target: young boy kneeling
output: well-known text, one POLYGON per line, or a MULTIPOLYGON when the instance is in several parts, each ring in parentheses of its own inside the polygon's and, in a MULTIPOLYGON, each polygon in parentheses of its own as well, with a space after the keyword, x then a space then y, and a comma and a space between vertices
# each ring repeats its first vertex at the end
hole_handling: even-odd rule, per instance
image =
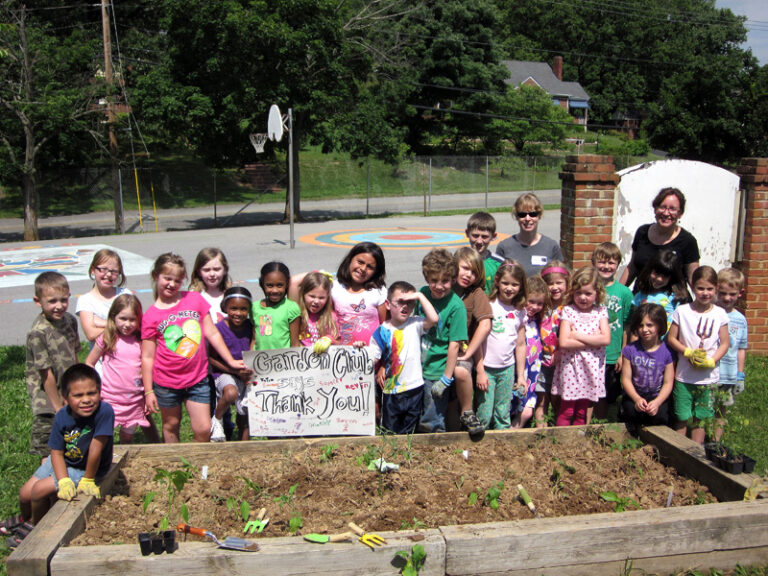
MULTIPOLYGON (((112 462, 113 444, 114 411, 108 403, 100 401, 101 380, 95 369, 84 364, 75 364, 66 370, 62 376, 60 387, 65 406, 56 413, 48 444, 52 453, 22 487, 19 495, 21 514, 24 518, 30 518, 33 525, 39 521, 49 509, 51 497, 55 494, 61 499, 70 501, 79 493, 100 497, 100 490, 95 482, 106 474, 112 462)), ((16 546, 26 534, 20 533, 15 542, 16 546)))

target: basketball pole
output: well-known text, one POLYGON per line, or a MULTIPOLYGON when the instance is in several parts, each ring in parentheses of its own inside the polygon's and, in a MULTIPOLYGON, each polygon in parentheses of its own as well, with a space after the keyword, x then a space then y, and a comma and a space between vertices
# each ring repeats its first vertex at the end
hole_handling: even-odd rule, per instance
POLYGON ((294 178, 293 167, 294 162, 293 155, 292 115, 292 108, 289 108, 287 112, 288 144, 288 178, 289 200, 289 215, 290 237, 290 249, 295 249, 294 219, 294 187, 293 182, 294 178))

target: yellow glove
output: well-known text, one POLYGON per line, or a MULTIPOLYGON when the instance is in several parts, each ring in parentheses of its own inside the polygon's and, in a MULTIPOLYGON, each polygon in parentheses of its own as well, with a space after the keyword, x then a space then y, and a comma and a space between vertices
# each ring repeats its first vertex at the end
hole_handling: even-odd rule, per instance
POLYGON ((694 350, 690 348, 686 348, 684 351, 684 357, 690 359, 694 356, 694 350))
POLYGON ((696 362, 695 367, 700 368, 713 369, 715 366, 715 362, 712 358, 706 357, 704 359, 696 362))
POLYGON ((59 499, 70 501, 76 496, 77 492, 74 482, 68 477, 64 477, 58 481, 58 490, 57 495, 59 499))
POLYGON ((85 494, 94 496, 97 498, 101 498, 100 491, 99 487, 95 484, 95 480, 90 478, 83 477, 78 484, 77 491, 85 494))
POLYGON ((323 336, 316 341, 313 346, 313 352, 317 355, 319 355, 326 352, 331 345, 332 341, 329 337, 323 336))

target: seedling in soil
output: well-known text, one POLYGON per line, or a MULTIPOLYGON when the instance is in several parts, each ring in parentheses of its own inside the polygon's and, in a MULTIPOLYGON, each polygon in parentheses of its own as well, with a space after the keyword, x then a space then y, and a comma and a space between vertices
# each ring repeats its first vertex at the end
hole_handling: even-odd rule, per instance
POLYGON ((410 553, 407 551, 398 551, 395 555, 405 560, 405 566, 402 567, 400 573, 404 576, 418 576, 426 560, 427 555, 423 545, 415 544, 412 548, 410 553))
POLYGON ((289 520, 289 533, 294 534, 303 527, 303 519, 299 511, 295 511, 289 520))
POLYGON ((462 490, 461 489, 465 481, 465 477, 463 474, 459 479, 455 481, 455 484, 458 490, 462 490))
POLYGON ((553 457, 553 461, 554 461, 558 464, 566 471, 571 474, 573 474, 576 472, 576 468, 568 464, 559 458, 557 457, 553 457))
POLYGON ((630 505, 636 509, 640 509, 640 505, 635 501, 628 497, 620 497, 614 492, 611 491, 601 492, 600 496, 605 502, 614 502, 614 512, 624 512, 630 505))
POLYGON ((287 493, 273 498, 275 502, 279 503, 281 509, 283 505, 292 503, 298 486, 298 484, 294 484, 289 488, 287 493))
POLYGON ((420 529, 427 528, 427 524, 418 520, 415 516, 412 522, 408 522, 406 519, 401 522, 400 530, 406 530, 411 529, 415 530, 420 529))
POLYGON ((238 510, 239 516, 242 520, 244 522, 248 521, 250 514, 251 509, 250 504, 246 501, 238 498, 228 497, 225 504, 228 511, 238 510))
POLYGON ((630 438, 632 437, 626 439, 622 442, 615 442, 611 443, 609 447, 611 451, 616 450, 620 451, 629 450, 635 450, 640 448, 644 445, 642 441, 636 438, 630 438))
POLYGON ((327 444, 322 448, 321 452, 321 456, 320 458, 321 462, 330 462, 333 458, 337 449, 338 449, 338 444, 327 444))
POLYGON ((501 493, 504 488, 504 482, 498 482, 497 484, 489 488, 485 496, 484 500, 484 504, 489 506, 491 509, 496 510, 499 508, 499 500, 501 493))
POLYGON ((376 446, 372 444, 368 445, 365 451, 362 455, 358 456, 356 461, 358 465, 367 468, 370 463, 375 460, 379 457, 376 446))
POLYGON ((240 479, 246 484, 247 488, 253 491, 255 496, 259 498, 264 490, 262 486, 255 482, 245 477, 241 476, 236 477, 240 479))
MULTIPOLYGON (((181 492, 186 484, 199 470, 183 457, 180 458, 183 464, 182 468, 171 471, 161 468, 157 468, 154 478, 154 482, 164 482, 166 491, 167 510, 159 525, 158 530, 163 531, 167 530, 171 524, 176 524, 175 519, 173 522, 174 510, 174 505, 178 496, 181 492)), ((145 495, 143 503, 143 510, 145 513, 157 494, 154 490, 145 495)), ((182 503, 179 508, 179 513, 184 522, 189 522, 189 512, 186 504, 182 503)))
POLYGON ((478 499, 478 493, 476 492, 471 492, 469 496, 468 501, 468 505, 471 507, 475 505, 477 503, 478 499))

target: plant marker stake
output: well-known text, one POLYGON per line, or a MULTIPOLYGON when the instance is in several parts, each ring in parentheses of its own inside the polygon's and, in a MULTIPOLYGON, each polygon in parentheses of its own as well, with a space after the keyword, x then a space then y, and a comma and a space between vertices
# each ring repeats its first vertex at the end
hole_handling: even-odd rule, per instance
POLYGON ((668 496, 666 506, 667 508, 671 507, 673 499, 674 494, 674 490, 672 489, 671 489, 668 496))
POLYGON ((201 476, 202 480, 207 480, 208 476, 208 467, 207 465, 203 465, 201 468, 201 476))

